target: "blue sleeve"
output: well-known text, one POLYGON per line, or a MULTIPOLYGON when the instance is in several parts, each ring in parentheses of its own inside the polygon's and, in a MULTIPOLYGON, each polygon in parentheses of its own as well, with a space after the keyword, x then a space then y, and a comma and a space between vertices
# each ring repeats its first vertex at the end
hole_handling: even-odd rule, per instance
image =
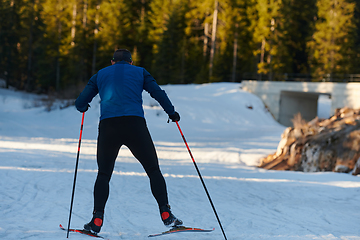
POLYGON ((77 110, 81 112, 86 111, 88 105, 92 100, 98 93, 97 80, 97 73, 90 78, 90 79, 88 83, 75 102, 75 107, 76 105, 77 110))
POLYGON ((148 92, 149 92, 152 98, 159 102, 159 103, 167 114, 170 115, 175 113, 175 109, 167 95, 165 91, 161 89, 159 85, 156 82, 156 81, 150 74, 147 70, 143 69, 144 73, 144 89, 148 92))

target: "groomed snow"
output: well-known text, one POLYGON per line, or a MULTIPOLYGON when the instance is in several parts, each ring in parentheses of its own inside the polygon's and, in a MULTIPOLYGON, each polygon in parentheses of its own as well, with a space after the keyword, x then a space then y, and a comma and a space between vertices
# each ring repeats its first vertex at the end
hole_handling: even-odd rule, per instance
MULTIPOLYGON (((331 173, 310 173, 262 170, 255 167, 260 158, 276 151, 281 134, 285 128, 277 123, 256 96, 241 90, 239 83, 214 83, 199 85, 169 85, 163 86, 181 117, 180 125, 187 140, 212 198, 228 239, 274 239, 278 240, 307 239, 360 239, 359 214, 358 208, 360 201, 360 179, 349 174, 331 173)), ((66 239, 66 233, 58 228, 59 223, 67 226, 81 119, 81 114, 73 107, 47 112, 44 107, 33 107, 39 105, 39 96, 1 89, 0 91, 0 239, 66 239)), ((162 239, 224 239, 218 223, 175 123, 166 123, 167 116, 150 96, 144 91, 144 106, 147 122, 158 152, 161 168, 167 182, 170 202, 175 215, 184 221, 185 225, 204 228, 217 228, 211 233, 182 233, 158 237, 162 239)), ((167 230, 162 224, 156 204, 150 192, 148 179, 140 165, 124 146, 120 152, 111 182, 110 194, 101 235, 110 239, 148 239, 147 235, 167 230)), ((99 98, 95 98, 85 118, 71 227, 80 228, 91 219, 93 185, 96 175, 96 143, 99 114, 99 98)), ((90 239, 90 237, 72 233, 69 239, 90 239)))

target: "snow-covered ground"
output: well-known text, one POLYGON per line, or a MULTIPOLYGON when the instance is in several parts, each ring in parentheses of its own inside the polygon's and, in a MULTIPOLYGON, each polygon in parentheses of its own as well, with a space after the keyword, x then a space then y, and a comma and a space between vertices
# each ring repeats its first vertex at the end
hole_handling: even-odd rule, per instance
MULTIPOLYGON (((201 85, 169 85, 163 86, 181 116, 180 125, 201 171, 225 231, 228 239, 360 239, 360 215, 358 208, 360 201, 360 179, 349 174, 331 173, 310 173, 262 170, 255 167, 260 158, 275 151, 284 127, 275 122, 257 97, 240 89, 240 83, 214 83, 201 85)), ((60 230, 58 224, 67 225, 81 119, 81 115, 74 107, 48 112, 42 107, 38 107, 38 96, 0 89, 0 239, 66 239, 66 232, 60 230)), ((144 102, 147 122, 158 152, 161 168, 167 182, 170 202, 175 215, 184 221, 187 226, 217 229, 211 233, 182 233, 158 237, 164 239, 224 239, 217 221, 177 127, 175 123, 166 123, 167 116, 145 91, 144 102)), ((166 230, 161 221, 156 204, 150 192, 148 179, 140 165, 124 146, 120 152, 111 182, 110 194, 101 235, 110 239, 148 239, 148 235, 166 230)), ((71 226, 79 229, 90 220, 93 202, 92 195, 93 184, 96 176, 96 142, 99 113, 99 99, 95 98, 91 104, 91 109, 86 112, 71 226)), ((90 237, 72 233, 70 239, 89 239, 90 237)))

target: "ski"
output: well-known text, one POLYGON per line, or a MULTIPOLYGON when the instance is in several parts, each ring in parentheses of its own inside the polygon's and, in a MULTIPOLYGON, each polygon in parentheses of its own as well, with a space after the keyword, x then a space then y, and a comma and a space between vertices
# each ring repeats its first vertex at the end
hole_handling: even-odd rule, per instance
POLYGON ((177 226, 179 227, 174 227, 167 231, 160 233, 156 234, 152 234, 147 237, 154 237, 169 234, 181 232, 210 232, 214 230, 215 230, 215 228, 211 229, 191 228, 193 227, 177 226))
MULTIPOLYGON (((106 239, 103 237, 98 235, 84 229, 69 229, 70 232, 75 232, 86 235, 97 238, 106 239)), ((59 227, 63 230, 67 231, 66 227, 65 229, 60 223, 59 227)))

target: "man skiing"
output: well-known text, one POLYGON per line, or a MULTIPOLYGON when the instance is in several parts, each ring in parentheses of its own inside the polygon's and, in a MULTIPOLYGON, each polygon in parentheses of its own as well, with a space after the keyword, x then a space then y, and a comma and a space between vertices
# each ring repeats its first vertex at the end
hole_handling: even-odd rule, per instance
POLYGON ((156 100, 157 100, 172 121, 175 122, 180 120, 180 116, 175 110, 165 91, 161 89, 149 72, 143 68, 132 65, 131 53, 125 49, 116 50, 111 61, 112 65, 104 68, 90 78, 89 82, 76 100, 75 105, 78 111, 83 112, 88 110, 89 104, 96 95, 99 94, 101 101, 100 105, 101 109, 101 113, 99 125, 97 147, 97 156, 98 172, 94 187, 94 203, 93 216, 90 222, 84 225, 84 229, 95 233, 99 233, 103 224, 105 206, 109 195, 109 184, 118 153, 122 145, 127 146, 135 157, 142 165, 150 180, 151 191, 158 204, 162 221, 165 225, 170 227, 182 225, 182 221, 176 218, 172 213, 169 206, 165 179, 160 170, 156 151, 145 121, 144 112, 142 105, 142 91, 145 90, 156 100))

